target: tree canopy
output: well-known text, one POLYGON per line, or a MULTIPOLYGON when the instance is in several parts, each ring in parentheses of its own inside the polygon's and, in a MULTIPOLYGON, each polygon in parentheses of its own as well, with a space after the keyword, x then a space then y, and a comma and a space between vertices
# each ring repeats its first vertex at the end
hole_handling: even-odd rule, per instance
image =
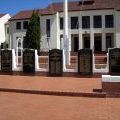
POLYGON ((35 49, 40 50, 40 37, 41 39, 40 30, 40 19, 39 15, 38 10, 34 10, 33 12, 29 23, 28 26, 26 33, 26 35, 23 42, 23 48, 35 49))

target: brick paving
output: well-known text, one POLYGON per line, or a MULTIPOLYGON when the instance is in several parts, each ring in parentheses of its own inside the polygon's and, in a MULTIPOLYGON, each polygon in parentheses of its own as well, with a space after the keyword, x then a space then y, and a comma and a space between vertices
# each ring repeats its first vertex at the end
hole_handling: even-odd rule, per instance
POLYGON ((101 87, 101 78, 87 78, 71 77, 53 77, 37 76, 20 76, 4 75, 0 75, 0 88, 4 88, 19 89, 28 89, 37 90, 41 90, 46 91, 44 90, 50 91, 48 90, 53 91, 58 91, 75 92, 92 92, 93 89, 96 88, 100 89, 101 87))
POLYGON ((88 98, 76 97, 50 96, 38 95, 24 94, 12 93, 8 93, 0 92, 0 120, 120 120, 120 113, 119 115, 120 109, 120 99, 118 98, 88 98))
MULTIPOLYGON (((0 92, 0 120, 120 120, 120 98, 99 98, 79 97, 57 96, 51 96, 35 94, 14 93, 6 92, 0 92)), ((56 77, 34 76, 20 76, 4 75, 0 75, 0 88, 9 88, 13 89, 14 88, 21 89, 42 90, 50 90, 55 91, 57 90, 66 91, 91 92, 95 88, 101 88, 101 78, 90 78, 68 77, 56 77)))

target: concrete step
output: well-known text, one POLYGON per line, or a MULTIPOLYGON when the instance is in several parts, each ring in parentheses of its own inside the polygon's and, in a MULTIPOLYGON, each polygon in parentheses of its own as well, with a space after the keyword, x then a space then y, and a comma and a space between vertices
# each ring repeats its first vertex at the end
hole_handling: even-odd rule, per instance
POLYGON ((65 96, 80 97, 84 97, 99 98, 106 98, 106 94, 104 93, 100 93, 90 92, 86 93, 88 92, 78 92, 66 91, 68 92, 64 91, 47 91, 39 90, 25 89, 14 89, 4 88, 0 88, 0 91, 3 92, 12 92, 26 94, 34 94, 45 95, 60 96, 65 96))
POLYGON ((107 62, 107 56, 95 56, 95 64, 106 64, 107 62))
POLYGON ((95 64, 95 68, 97 69, 106 68, 107 64, 95 64))

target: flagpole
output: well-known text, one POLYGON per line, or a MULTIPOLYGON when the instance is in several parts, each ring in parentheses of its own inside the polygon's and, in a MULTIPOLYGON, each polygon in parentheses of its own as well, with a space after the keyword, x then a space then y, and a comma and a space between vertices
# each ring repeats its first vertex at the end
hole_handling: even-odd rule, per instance
POLYGON ((68 0, 64 0, 64 59, 65 57, 64 61, 65 59, 65 64, 68 65, 70 65, 70 47, 69 44, 70 46, 69 39, 69 35, 68 30, 69 32, 68 27, 68 0))

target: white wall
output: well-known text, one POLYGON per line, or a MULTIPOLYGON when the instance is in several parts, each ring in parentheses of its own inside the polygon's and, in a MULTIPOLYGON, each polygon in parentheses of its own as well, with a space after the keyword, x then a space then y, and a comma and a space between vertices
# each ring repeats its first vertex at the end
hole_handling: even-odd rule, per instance
POLYGON ((119 47, 120 49, 120 11, 117 11, 116 14, 116 47, 119 47))
POLYGON ((0 44, 4 42, 6 38, 5 37, 5 23, 7 23, 10 18, 10 16, 11 15, 8 14, 4 15, 4 16, 0 18, 0 44))
POLYGON ((26 29, 23 29, 23 21, 30 21, 28 20, 18 20, 14 21, 10 21, 9 25, 10 24, 9 32, 10 30, 9 43, 9 48, 15 49, 17 46, 17 42, 16 38, 19 37, 24 38, 26 34, 26 29), (16 22, 21 22, 21 29, 19 30, 16 29, 16 22))
MULTIPOLYGON (((94 44, 94 36, 93 38, 94 33, 101 33, 102 35, 102 50, 105 50, 105 34, 108 33, 114 33, 114 44, 120 46, 119 37, 120 39, 120 12, 118 12, 114 10, 91 10, 89 11, 77 11, 69 12, 68 17, 69 15, 68 23, 69 21, 69 39, 71 39, 71 34, 78 34, 79 36, 79 48, 81 49, 83 47, 83 43, 81 39, 82 39, 82 34, 85 34, 85 32, 89 33, 91 37, 91 48, 93 48, 94 44), (105 15, 114 15, 115 17, 115 27, 113 28, 105 28, 105 15), (101 15, 102 17, 102 28, 97 28, 99 29, 93 28, 93 16, 95 15, 101 15), (82 27, 82 16, 90 16, 91 24, 90 22, 91 26, 90 29, 87 29, 83 30, 82 27), (71 30, 71 17, 74 16, 78 16, 79 18, 79 29, 77 29, 71 30)), ((54 15, 40 16, 40 20, 41 34, 41 51, 48 51, 50 49, 56 48, 60 48, 60 34, 63 34, 64 31, 62 30, 60 30, 59 23, 59 18, 64 16, 63 12, 59 12, 61 13, 54 14, 54 15), (51 27, 51 37, 49 42, 49 46, 48 43, 46 33, 46 19, 50 19, 51 27)), ((18 21, 11 21, 10 24, 10 30, 11 42, 11 46, 12 48, 16 48, 16 37, 24 37, 26 32, 26 31, 22 29, 20 30, 16 30, 16 22, 18 21)), ((21 22, 25 20, 20 20, 21 22)))
POLYGON ((58 26, 58 22, 57 22, 59 18, 58 19, 59 14, 55 14, 55 15, 44 16, 40 16, 40 19, 41 23, 40 21, 41 33, 41 51, 45 51, 51 49, 58 48, 61 46, 58 44, 59 40, 58 42, 59 37, 58 26), (47 41, 46 28, 46 20, 49 19, 50 19, 50 27, 51 25, 50 30, 50 37, 49 41, 47 41))

